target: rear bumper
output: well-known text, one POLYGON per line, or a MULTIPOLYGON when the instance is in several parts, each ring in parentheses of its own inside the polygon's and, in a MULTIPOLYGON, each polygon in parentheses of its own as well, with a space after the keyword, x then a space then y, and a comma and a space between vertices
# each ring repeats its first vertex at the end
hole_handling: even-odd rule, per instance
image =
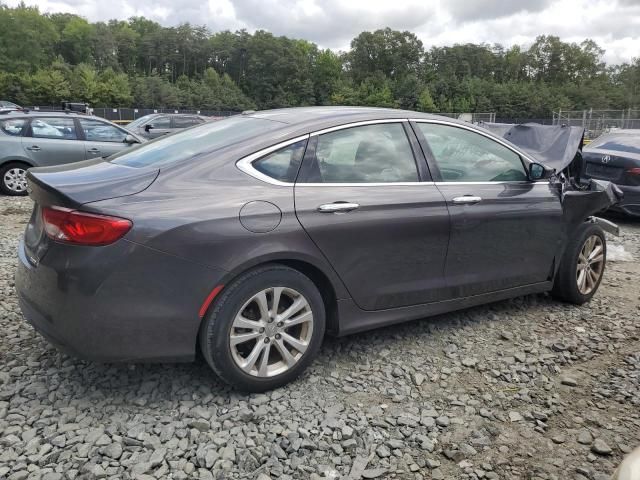
POLYGON ((610 208, 611 210, 633 216, 640 216, 640 186, 616 185, 624 192, 624 197, 620 204, 610 208))
POLYGON ((109 362, 122 361, 188 361, 194 358, 200 320, 198 310, 211 289, 221 281, 224 272, 180 259, 127 241, 120 241, 107 247, 84 247, 53 245, 44 255, 37 266, 28 259, 22 241, 18 251, 19 262, 15 282, 20 306, 27 321, 52 344, 69 354, 87 359, 109 362))

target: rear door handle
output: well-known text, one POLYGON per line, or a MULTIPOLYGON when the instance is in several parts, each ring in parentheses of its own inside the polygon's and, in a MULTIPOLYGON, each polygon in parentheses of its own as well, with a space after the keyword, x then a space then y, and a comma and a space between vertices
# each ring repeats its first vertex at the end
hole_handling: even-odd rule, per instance
POLYGON ((355 203, 343 202, 337 202, 333 203, 320 205, 317 209, 320 213, 341 213, 341 212, 345 213, 359 208, 359 204, 355 203))
POLYGON ((452 199, 453 204, 457 205, 474 204, 479 203, 482 199, 481 197, 477 196, 467 195, 463 195, 465 196, 456 197, 452 199))
POLYGON ((92 148, 87 151, 90 153, 99 153, 100 151, 100 150, 96 148, 92 148))
POLYGON ((25 147, 28 149, 26 150, 35 151, 39 151, 42 149, 39 147, 40 146, 34 145, 30 147, 25 147))

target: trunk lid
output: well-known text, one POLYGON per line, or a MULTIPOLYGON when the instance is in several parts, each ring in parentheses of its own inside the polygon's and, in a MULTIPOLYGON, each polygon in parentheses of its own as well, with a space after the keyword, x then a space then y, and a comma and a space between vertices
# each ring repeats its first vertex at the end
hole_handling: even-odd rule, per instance
POLYGON ((587 177, 610 181, 622 185, 640 185, 640 176, 628 173, 630 169, 640 167, 640 154, 610 150, 596 149, 586 149, 583 153, 585 168, 584 172, 587 177))
POLYGON ((108 162, 101 159, 92 159, 71 164, 49 167, 33 168, 28 170, 27 177, 29 194, 34 201, 41 205, 55 205, 76 208, 83 204, 124 196, 133 195, 147 189, 153 182, 159 173, 158 169, 145 169, 133 168, 108 162))
POLYGON ((29 169, 27 174, 28 190, 30 196, 34 201, 35 205, 24 235, 25 254, 35 266, 46 252, 51 242, 44 232, 41 209, 46 206, 55 206, 79 210, 85 204, 118 197, 133 195, 147 189, 158 176, 159 169, 133 168, 115 164, 99 159, 94 159, 65 165, 29 169))

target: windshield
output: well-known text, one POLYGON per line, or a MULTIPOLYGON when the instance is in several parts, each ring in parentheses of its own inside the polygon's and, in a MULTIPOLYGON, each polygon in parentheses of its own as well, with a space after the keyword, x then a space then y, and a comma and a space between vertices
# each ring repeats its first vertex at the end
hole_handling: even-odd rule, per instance
POLYGON ((0 101, 0 107, 11 108, 19 108, 19 106, 18 105, 8 101, 0 101))
POLYGON ((610 150, 640 154, 640 135, 620 134, 607 134, 609 135, 604 135, 594 140, 589 146, 590 149, 610 150))
POLYGON ((152 165, 156 167, 189 159, 195 156, 211 152, 282 127, 282 123, 269 120, 253 118, 239 115, 223 120, 203 124, 183 130, 178 133, 163 137, 147 143, 133 149, 124 150, 107 158, 113 163, 138 168, 152 165))
POLYGON ((128 128, 134 127, 133 128, 140 126, 149 120, 153 115, 154 114, 148 114, 150 115, 146 115, 134 120, 125 126, 128 128))

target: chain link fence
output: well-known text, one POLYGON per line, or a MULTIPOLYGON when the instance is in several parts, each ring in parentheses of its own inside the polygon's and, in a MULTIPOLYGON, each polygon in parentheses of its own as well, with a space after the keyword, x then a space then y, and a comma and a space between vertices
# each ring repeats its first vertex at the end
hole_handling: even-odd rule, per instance
POLYGON ((476 124, 483 122, 486 123, 494 123, 496 119, 496 112, 468 113, 442 113, 438 112, 437 115, 448 117, 465 121, 476 124))
POLYGON ((562 111, 554 112, 553 117, 553 125, 559 125, 580 126, 584 128, 586 138, 592 139, 609 130, 618 128, 623 129, 640 129, 640 109, 630 109, 620 110, 596 110, 562 111))

